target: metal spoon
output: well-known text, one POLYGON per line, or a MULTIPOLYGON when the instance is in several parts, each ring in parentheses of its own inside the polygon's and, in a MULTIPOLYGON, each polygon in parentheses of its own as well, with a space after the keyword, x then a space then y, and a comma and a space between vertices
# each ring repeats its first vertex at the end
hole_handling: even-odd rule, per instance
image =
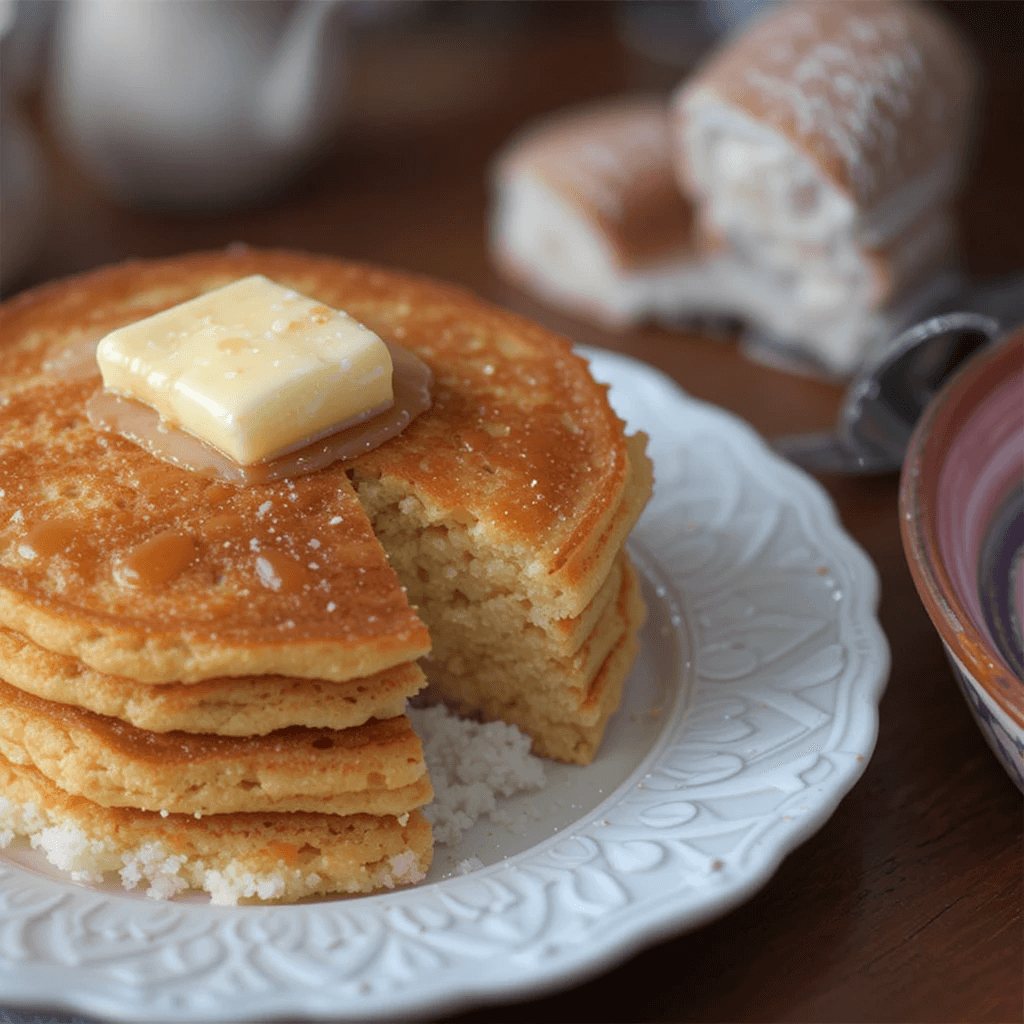
POLYGON ((958 365, 979 348, 994 341, 1024 318, 1024 277, 1016 279, 966 293, 958 297, 965 307, 979 312, 950 312, 933 316, 899 335, 861 369, 848 388, 833 432, 792 435, 775 439, 774 448, 805 469, 821 474, 877 474, 900 470, 913 428, 927 404, 958 365))

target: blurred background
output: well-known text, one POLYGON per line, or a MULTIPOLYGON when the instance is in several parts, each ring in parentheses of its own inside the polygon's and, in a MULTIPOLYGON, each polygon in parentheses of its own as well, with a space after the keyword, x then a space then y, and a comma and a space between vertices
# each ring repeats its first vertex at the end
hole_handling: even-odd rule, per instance
MULTIPOLYGON (((591 99, 639 91, 670 92, 723 34, 765 3, 632 0, 617 2, 447 2, 443 0, 192 0, 74 0, 5 0, 0 5, 3 104, 0 284, 4 293, 128 256, 157 256, 245 241, 253 245, 296 247, 443 276, 562 328, 567 322, 502 282, 488 267, 485 242, 489 161, 521 126, 549 111, 591 99)), ((972 42, 984 65, 987 95, 968 188, 959 205, 965 263, 972 276, 1000 275, 1024 267, 1024 191, 1005 167, 1022 165, 1024 4, 969 2, 940 5, 972 42)))

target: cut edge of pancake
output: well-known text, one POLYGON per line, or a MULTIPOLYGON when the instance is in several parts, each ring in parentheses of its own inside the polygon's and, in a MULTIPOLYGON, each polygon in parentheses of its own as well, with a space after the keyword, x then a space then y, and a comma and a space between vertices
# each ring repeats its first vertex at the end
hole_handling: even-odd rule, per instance
POLYGON ((520 695, 508 696, 496 691, 461 694, 439 682, 433 682, 428 690, 441 695, 449 708, 457 713, 503 721, 517 726, 532 737, 534 755, 586 766, 594 759, 610 718, 617 708, 639 646, 637 637, 646 617, 646 607, 640 595, 638 581, 632 566, 627 562, 618 604, 626 626, 587 686, 585 695, 578 707, 570 713, 560 713, 520 695))

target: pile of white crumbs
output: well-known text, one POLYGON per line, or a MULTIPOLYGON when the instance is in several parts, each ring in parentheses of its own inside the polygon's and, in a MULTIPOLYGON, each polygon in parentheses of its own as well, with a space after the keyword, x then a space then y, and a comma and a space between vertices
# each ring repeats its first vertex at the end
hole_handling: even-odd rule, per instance
POLYGON ((434 802, 422 809, 433 827, 434 843, 451 846, 457 844, 463 833, 483 815, 500 824, 514 826, 514 822, 498 808, 497 798, 542 789, 545 783, 543 762, 530 753, 531 740, 515 727, 501 722, 479 723, 453 715, 442 704, 423 709, 409 708, 408 713, 415 730, 422 740, 425 759, 435 792, 434 802))

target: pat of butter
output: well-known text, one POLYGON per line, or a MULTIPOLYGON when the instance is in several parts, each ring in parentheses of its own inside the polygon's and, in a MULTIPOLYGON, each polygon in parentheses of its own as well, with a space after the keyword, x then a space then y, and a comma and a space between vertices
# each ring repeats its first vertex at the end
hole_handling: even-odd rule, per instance
POLYGON ((384 410, 393 404, 391 354, 376 333, 347 315, 256 274, 109 333, 97 347, 97 359, 106 390, 151 405, 164 420, 212 445, 241 465, 249 465, 295 449, 384 410))

